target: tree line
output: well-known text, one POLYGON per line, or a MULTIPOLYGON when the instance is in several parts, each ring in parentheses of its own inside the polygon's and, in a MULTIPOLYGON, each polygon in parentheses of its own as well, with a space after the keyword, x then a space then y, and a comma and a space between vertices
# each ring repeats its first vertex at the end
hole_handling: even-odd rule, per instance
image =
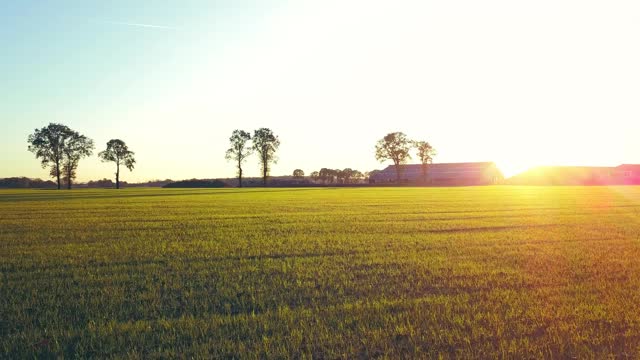
POLYGON ((56 184, 50 180, 32 179, 25 177, 14 177, 10 178, 0 178, 0 188, 25 188, 23 189, 31 188, 50 189, 56 187, 56 184))
POLYGON ((310 175, 311 179, 315 181, 319 181, 325 184, 355 184, 365 179, 366 174, 358 170, 350 169, 352 168, 338 169, 323 168, 318 171, 313 171, 310 175))
MULTIPOLYGON (((28 150, 33 153, 41 162, 41 167, 50 169, 49 175, 56 179, 57 190, 61 190, 63 180, 66 185, 67 189, 71 189, 73 182, 76 178, 80 160, 92 155, 95 148, 94 141, 86 136, 79 133, 62 124, 51 123, 47 126, 36 130, 28 138, 28 150)), ((123 166, 132 171, 135 164, 134 152, 129 150, 123 140, 113 139, 106 143, 106 149, 98 153, 98 157, 104 162, 114 162, 116 166, 116 188, 120 189, 120 167, 123 166)))
MULTIPOLYGON (((51 123, 47 126, 36 130, 28 137, 29 149, 41 162, 41 167, 50 169, 49 175, 56 179, 57 188, 61 190, 63 181, 70 190, 76 177, 80 160, 92 155, 95 148, 93 140, 62 124, 51 123)), ((229 140, 230 146, 225 155, 226 160, 235 162, 239 186, 243 187, 243 164, 253 154, 258 155, 263 183, 266 187, 272 164, 277 162, 276 153, 280 145, 280 141, 270 128, 259 128, 252 133, 242 130, 234 130, 229 140)), ((398 182, 401 180, 401 165, 411 158, 411 149, 417 150, 417 156, 423 166, 423 176, 426 181, 427 166, 432 163, 436 151, 428 142, 411 140, 403 132, 394 132, 388 134, 378 141, 375 148, 375 158, 382 162, 390 160, 394 163, 398 182)), ((106 143, 106 149, 98 153, 98 157, 104 162, 113 162, 116 166, 115 178, 116 188, 120 189, 120 170, 121 166, 133 171, 136 162, 134 152, 129 149, 125 142, 119 139, 112 139, 106 143)), ((315 181, 320 181, 326 184, 349 184, 356 183, 366 178, 367 174, 350 168, 340 169, 323 168, 311 173, 310 177, 315 181)), ((296 178, 304 178, 304 172, 300 169, 296 169, 292 175, 296 178)))
MULTIPOLYGON (((226 160, 235 161, 239 186, 242 187, 243 171, 243 163, 255 152, 259 157, 263 181, 263 185, 266 185, 270 170, 270 164, 277 161, 275 154, 280 144, 279 138, 268 128, 262 128, 254 131, 253 137, 249 132, 241 130, 234 130, 229 140, 231 145, 226 152, 226 160)), ((422 165, 423 179, 426 183, 428 165, 432 163, 433 157, 438 153, 429 142, 412 140, 405 134, 401 132, 391 132, 378 141, 375 148, 375 156, 378 161, 383 162, 387 160, 392 160, 395 166, 397 181, 401 181, 402 164, 406 163, 411 157, 411 150, 415 149, 422 165)), ((367 174, 350 168, 338 169, 323 168, 318 171, 311 172, 310 177, 315 181, 320 181, 326 184, 352 184, 366 178, 367 174)), ((293 178, 302 179, 305 175, 302 169, 294 169, 293 178)))
MULTIPOLYGON (((239 187, 243 187, 243 163, 254 153, 258 155, 263 183, 266 186, 270 172, 271 164, 277 162, 276 152, 280 145, 280 141, 270 128, 261 128, 254 131, 252 136, 248 131, 235 129, 230 138, 230 146, 225 155, 226 159, 235 163, 237 176, 239 187)), ((312 172, 310 175, 314 181, 321 181, 326 184, 331 184, 335 183, 344 184, 354 183, 358 180, 364 179, 365 175, 362 172, 348 168, 342 170, 336 169, 322 168, 321 170, 312 172)), ((295 169, 292 176, 297 179, 302 179, 305 175, 303 170, 299 169, 295 169)))

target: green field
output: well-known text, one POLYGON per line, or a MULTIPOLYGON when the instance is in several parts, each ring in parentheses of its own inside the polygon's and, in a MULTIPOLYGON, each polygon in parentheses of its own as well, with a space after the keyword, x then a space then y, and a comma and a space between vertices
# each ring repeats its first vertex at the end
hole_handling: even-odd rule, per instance
POLYGON ((52 191, 0 191, 0 358, 49 357, 103 357, 326 358, 478 357, 483 358, 638 358, 640 354, 640 187, 507 187, 466 188, 257 189, 188 190, 149 189, 52 191))

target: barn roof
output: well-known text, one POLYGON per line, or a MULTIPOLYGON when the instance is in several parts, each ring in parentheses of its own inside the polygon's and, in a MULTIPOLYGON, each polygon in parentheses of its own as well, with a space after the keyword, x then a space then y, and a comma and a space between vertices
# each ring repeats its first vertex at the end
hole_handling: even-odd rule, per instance
MULTIPOLYGON (((453 171, 481 171, 496 165, 492 162, 467 162, 465 163, 439 163, 429 164, 428 168, 430 172, 442 172, 453 171)), ((420 171, 421 173, 423 165, 421 164, 405 164, 400 166, 403 172, 420 171)), ((391 171, 395 172, 395 165, 391 165, 386 168, 382 171, 391 171)))
POLYGON ((528 171, 544 171, 551 172, 549 171, 566 172, 598 172, 602 171, 603 172, 610 171, 616 168, 611 167, 596 166, 541 166, 535 167, 528 171))
POLYGON ((626 171, 640 171, 640 165, 636 164, 624 164, 617 167, 616 168, 616 169, 626 171))
MULTIPOLYGON (((457 178, 474 177, 496 168, 494 162, 466 162, 464 163, 437 163, 428 165, 428 176, 432 178, 442 178, 453 177, 457 178)), ((422 176, 423 164, 405 164, 400 166, 402 174, 406 178, 418 178, 422 176)), ((391 179, 396 177, 396 169, 395 165, 391 165, 372 176, 375 179, 383 179, 387 178, 391 179)))

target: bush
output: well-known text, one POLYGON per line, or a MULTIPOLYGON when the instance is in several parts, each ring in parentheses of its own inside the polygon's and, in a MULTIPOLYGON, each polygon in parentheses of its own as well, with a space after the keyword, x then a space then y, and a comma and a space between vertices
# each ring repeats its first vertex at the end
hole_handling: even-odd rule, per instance
POLYGON ((52 181, 47 181, 39 179, 32 179, 24 177, 15 177, 13 178, 6 178, 0 179, 0 188, 44 188, 46 189, 55 188, 58 186, 52 181))
POLYGON ((225 182, 218 180, 204 180, 193 179, 189 180, 186 180, 174 182, 164 185, 163 188, 223 188, 229 186, 225 182))

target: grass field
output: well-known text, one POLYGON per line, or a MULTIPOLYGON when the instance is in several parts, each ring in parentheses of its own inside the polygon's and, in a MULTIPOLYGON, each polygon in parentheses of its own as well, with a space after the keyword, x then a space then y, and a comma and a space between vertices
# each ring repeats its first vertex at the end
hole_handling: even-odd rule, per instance
POLYGON ((0 358, 47 357, 103 357, 328 358, 474 357, 489 358, 638 358, 640 354, 640 187, 480 187, 476 188, 420 188, 189 190, 148 189, 55 191, 0 191, 0 358))

